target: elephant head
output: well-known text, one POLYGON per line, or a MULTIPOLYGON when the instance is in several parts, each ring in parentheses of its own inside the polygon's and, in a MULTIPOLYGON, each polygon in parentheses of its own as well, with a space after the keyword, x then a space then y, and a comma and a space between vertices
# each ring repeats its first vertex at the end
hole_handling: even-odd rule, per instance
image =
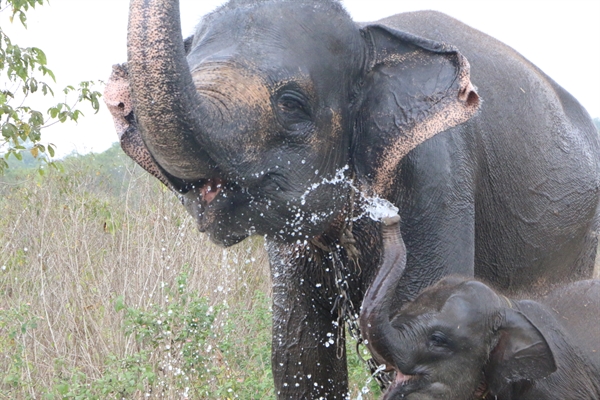
POLYGON ((177 0, 131 0, 129 25, 127 77, 131 98, 111 101, 116 122, 121 121, 121 140, 129 155, 180 195, 185 206, 211 239, 223 245, 231 245, 254 233, 285 242, 304 241, 327 231, 343 216, 352 192, 349 177, 358 179, 382 197, 386 197, 401 158, 426 139, 473 116, 478 107, 478 97, 469 81, 469 64, 454 47, 430 41, 378 25, 357 26, 336 0, 233 0, 203 18, 192 38, 182 41, 177 0))
POLYGON ((408 303, 393 316, 391 303, 406 260, 397 225, 384 227, 384 257, 379 272, 364 298, 360 319, 364 340, 378 362, 386 365, 388 371, 395 371, 395 377, 384 395, 383 399, 422 399, 473 400, 505 394, 512 384, 524 383, 549 376, 557 368, 552 350, 541 331, 505 297, 498 294, 481 282, 455 277, 448 277, 422 292, 413 302, 408 303))

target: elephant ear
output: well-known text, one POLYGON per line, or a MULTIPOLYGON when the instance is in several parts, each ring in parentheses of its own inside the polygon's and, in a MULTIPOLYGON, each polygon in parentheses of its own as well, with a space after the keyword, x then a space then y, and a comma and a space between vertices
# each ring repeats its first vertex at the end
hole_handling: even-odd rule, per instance
POLYGON ((485 376, 490 392, 497 395, 507 390, 510 384, 525 381, 531 381, 547 377, 557 369, 554 357, 550 347, 543 335, 535 325, 522 313, 513 309, 507 309, 505 318, 498 330, 499 338, 497 343, 492 351, 487 365, 485 369, 485 376))
POLYGON ((361 30, 369 51, 366 72, 362 86, 355 137, 353 145, 353 156, 358 176, 366 181, 379 196, 386 197, 386 191, 392 184, 402 158, 418 145, 436 134, 466 121, 474 115, 479 106, 479 98, 470 81, 469 65, 466 59, 452 46, 425 39, 381 25, 368 25, 361 30))

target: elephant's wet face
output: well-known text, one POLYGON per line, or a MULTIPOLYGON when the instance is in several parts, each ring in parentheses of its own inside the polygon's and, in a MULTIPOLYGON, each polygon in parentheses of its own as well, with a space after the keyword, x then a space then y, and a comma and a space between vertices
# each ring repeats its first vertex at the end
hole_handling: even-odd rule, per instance
POLYGON ((490 350, 493 326, 497 316, 491 310, 500 306, 500 300, 489 288, 477 282, 470 282, 456 286, 436 287, 421 294, 414 302, 407 305, 391 323, 399 334, 399 341, 403 353, 396 355, 396 368, 400 371, 385 398, 428 399, 474 399, 483 394, 483 367, 487 360, 490 350))
MULTIPOLYGON (((199 228, 220 244, 231 245, 254 233, 287 242, 303 241, 338 227, 352 191, 346 178, 354 173, 378 194, 386 197, 401 158, 422 141, 471 117, 478 107, 477 96, 469 82, 469 64, 454 48, 379 26, 359 28, 336 0, 233 0, 203 19, 192 40, 184 44, 180 33, 177 0, 131 0, 127 66, 135 117, 128 134, 120 136, 124 148, 132 147, 128 142, 142 143, 143 151, 127 153, 146 155, 139 163, 181 195, 188 211, 196 218, 199 228)), ((128 116, 114 109, 117 122, 128 116)))
MULTIPOLYGON (((188 59, 194 85, 203 103, 203 135, 196 140, 207 150, 213 170, 199 171, 197 176, 174 183, 184 192, 184 204, 197 221, 201 230, 208 232, 215 241, 230 245, 253 233, 267 235, 287 241, 302 241, 324 231, 339 214, 348 200, 349 187, 344 177, 348 175, 349 152, 348 119, 352 82, 357 81, 358 69, 355 60, 360 51, 360 36, 357 30, 343 29, 332 21, 340 16, 326 16, 322 10, 307 6, 298 8, 291 16, 281 4, 275 7, 271 4, 268 10, 258 6, 250 9, 225 11, 205 21, 196 34, 188 59), (286 24, 273 24, 272 19, 286 18, 286 24), (327 18, 332 30, 322 32, 327 18), (312 24, 321 31, 311 34, 312 24), (355 40, 347 40, 353 33, 355 40), (347 36, 342 42, 340 35, 347 36)), ((176 170, 172 174, 168 165, 162 165, 164 169, 177 179, 176 170)))

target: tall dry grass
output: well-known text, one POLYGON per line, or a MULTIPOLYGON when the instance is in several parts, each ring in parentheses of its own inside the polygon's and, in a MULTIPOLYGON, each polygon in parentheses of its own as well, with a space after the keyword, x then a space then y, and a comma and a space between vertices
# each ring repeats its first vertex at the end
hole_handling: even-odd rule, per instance
MULTIPOLYGON (((35 328, 24 325, 23 334, 11 339, 0 339, 4 356, 0 358, 0 370, 8 371, 14 366, 9 354, 11 346, 21 345, 23 349, 21 387, 2 387, 5 398, 39 398, 43 390, 55 384, 62 371, 80 371, 90 378, 101 375, 107 357, 129 355, 136 346, 135 338, 123 335, 123 315, 115 311, 114 302, 118 297, 128 306, 143 309, 169 301, 165 288, 172 287, 185 266, 188 273, 187 284, 213 305, 230 304, 250 310, 256 290, 268 294, 270 289, 267 260, 260 240, 251 240, 227 250, 215 246, 199 233, 174 196, 165 190, 144 172, 129 163, 120 169, 120 181, 93 166, 73 160, 65 167, 68 173, 52 173, 44 179, 30 177, 17 184, 3 184, 0 205, 0 306, 4 311, 28 309, 26 318, 36 317, 35 328)), ((9 327, 4 325, 2 335, 9 335, 9 327)), ((251 332, 238 332, 247 335, 251 332)))
MULTIPOLYGON (((252 238, 227 250, 217 247, 198 231, 173 194, 164 189, 156 180, 124 158, 118 150, 112 149, 112 158, 88 156, 69 159, 64 164, 64 172, 52 172, 41 178, 34 175, 0 182, 0 374, 0 399, 83 398, 273 398, 270 370, 270 282, 268 265, 261 238, 252 238), (165 331, 158 325, 174 311, 184 316, 165 331), (193 345, 199 349, 191 355, 188 347, 193 345), (197 334, 201 322, 206 333, 197 334), (192 363, 192 370, 181 367, 192 363)), ((353 379, 353 398, 371 398, 371 394, 358 394, 368 376, 353 352, 349 352, 353 379)))

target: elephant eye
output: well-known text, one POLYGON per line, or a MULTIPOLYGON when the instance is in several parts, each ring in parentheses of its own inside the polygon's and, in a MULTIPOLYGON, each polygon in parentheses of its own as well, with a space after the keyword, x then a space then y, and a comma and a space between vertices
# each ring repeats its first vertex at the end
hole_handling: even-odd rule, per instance
POLYGON ((429 337, 429 343, 430 347, 442 348, 446 348, 450 346, 450 341, 448 337, 443 333, 439 331, 434 331, 429 337))
POLYGON ((279 100, 278 104, 281 111, 288 112, 295 112, 300 111, 305 112, 304 106, 300 100, 290 95, 285 95, 287 96, 282 96, 279 100))
POLYGON ((311 114, 307 99, 302 94, 295 92, 285 92, 278 97, 276 101, 276 107, 278 116, 282 124, 287 128, 293 130, 301 129, 303 125, 311 122, 311 114))

